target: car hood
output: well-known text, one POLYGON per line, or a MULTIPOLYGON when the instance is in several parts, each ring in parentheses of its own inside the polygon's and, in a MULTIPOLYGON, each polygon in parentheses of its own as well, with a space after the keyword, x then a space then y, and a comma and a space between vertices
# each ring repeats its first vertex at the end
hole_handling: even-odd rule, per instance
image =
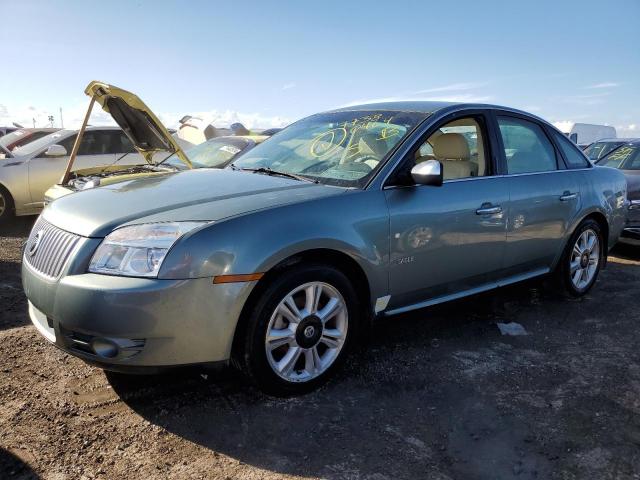
POLYGON ((120 225, 153 222, 180 221, 216 221, 262 209, 343 193, 343 188, 315 184, 274 176, 223 169, 199 169, 159 176, 153 176, 82 191, 65 196, 51 203, 42 214, 47 221, 67 231, 87 237, 103 237, 120 225))
POLYGON ((190 161, 176 141, 147 105, 136 95, 118 87, 97 81, 93 81, 85 88, 85 93, 101 105, 103 110, 111 115, 114 120, 122 129, 132 142, 137 151, 150 163, 154 163, 153 157, 159 152, 175 153, 187 166, 191 167, 190 161))

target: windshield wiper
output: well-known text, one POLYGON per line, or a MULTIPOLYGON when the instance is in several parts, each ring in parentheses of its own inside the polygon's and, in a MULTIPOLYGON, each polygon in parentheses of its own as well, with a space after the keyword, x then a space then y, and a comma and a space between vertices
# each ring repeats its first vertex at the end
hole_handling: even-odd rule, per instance
POLYGON ((254 173, 259 173, 268 175, 273 176, 280 176, 293 179, 300 181, 310 182, 316 184, 320 181, 303 176, 292 173, 274 170, 269 167, 249 168, 241 168, 236 166, 235 164, 231 163, 229 166, 234 170, 246 171, 254 173))

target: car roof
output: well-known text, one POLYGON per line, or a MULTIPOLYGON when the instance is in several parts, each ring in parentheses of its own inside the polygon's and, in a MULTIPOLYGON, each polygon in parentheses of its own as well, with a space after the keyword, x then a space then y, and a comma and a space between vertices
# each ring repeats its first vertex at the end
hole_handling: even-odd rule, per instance
POLYGON ((557 129, 548 121, 540 117, 529 112, 506 106, 480 103, 428 101, 395 101, 391 102, 382 102, 351 105, 336 108, 325 113, 348 111, 391 111, 414 112, 430 115, 445 109, 453 110, 464 109, 475 110, 473 109, 499 110, 519 114, 537 120, 557 129))
POLYGON ((605 138, 595 141, 594 143, 600 142, 611 143, 615 142, 632 143, 640 142, 640 138, 605 138))

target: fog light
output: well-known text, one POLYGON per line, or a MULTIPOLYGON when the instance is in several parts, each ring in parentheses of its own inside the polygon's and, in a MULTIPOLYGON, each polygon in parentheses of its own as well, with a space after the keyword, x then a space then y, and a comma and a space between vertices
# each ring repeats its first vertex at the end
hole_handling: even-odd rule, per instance
POLYGON ((98 338, 94 338, 91 342, 91 346, 95 353, 99 356, 106 358, 113 358, 117 356, 119 352, 119 348, 116 343, 106 339, 98 338))

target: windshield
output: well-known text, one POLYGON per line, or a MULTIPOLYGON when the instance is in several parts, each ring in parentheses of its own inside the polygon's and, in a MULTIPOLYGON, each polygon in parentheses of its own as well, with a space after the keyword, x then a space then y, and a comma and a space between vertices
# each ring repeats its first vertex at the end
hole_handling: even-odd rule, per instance
POLYGON ((625 141, 615 142, 602 142, 598 141, 593 143, 583 151, 587 155, 590 160, 596 161, 603 157, 615 149, 626 143, 625 141))
MULTIPOLYGON (((240 153, 252 145, 253 142, 245 138, 219 137, 207 141, 193 147, 185 152, 192 164, 194 168, 222 168, 240 153)), ((184 168, 184 164, 175 153, 163 162, 179 168, 184 168)))
POLYGON ((28 136, 30 132, 23 130, 17 130, 13 132, 0 137, 0 146, 5 147, 15 142, 23 137, 28 136))
POLYGON ((619 148, 597 162, 598 166, 605 166, 625 170, 640 170, 640 145, 627 145, 619 148))
POLYGON ((427 117, 426 113, 390 111, 343 111, 315 115, 297 122, 278 133, 267 141, 253 148, 233 162, 233 166, 239 168, 269 168, 276 171, 302 175, 326 184, 362 188, 384 162, 390 151, 416 126, 427 117))
POLYGON ((57 141, 62 140, 69 136, 74 131, 66 130, 62 130, 45 136, 34 141, 26 144, 13 150, 13 154, 17 156, 29 155, 43 149, 48 146, 56 143, 57 141))

